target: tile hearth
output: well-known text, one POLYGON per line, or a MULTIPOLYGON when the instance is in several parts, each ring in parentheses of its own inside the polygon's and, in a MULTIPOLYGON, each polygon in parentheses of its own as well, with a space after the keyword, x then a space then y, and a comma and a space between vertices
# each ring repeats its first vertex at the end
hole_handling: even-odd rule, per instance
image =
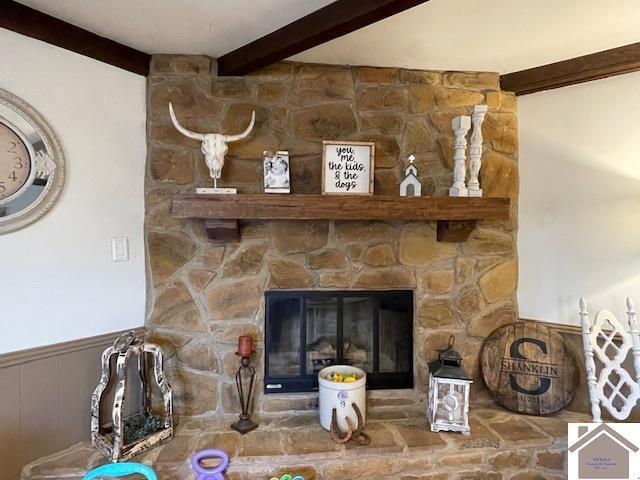
MULTIPOLYGON (((358 479, 451 480, 466 479, 518 480, 534 479, 559 480, 564 478, 567 422, 588 422, 588 416, 567 411, 552 417, 537 417, 518 415, 495 407, 471 410, 471 436, 430 432, 424 415, 392 419, 369 418, 365 431, 373 438, 371 444, 365 447, 351 444, 344 446, 335 444, 328 433, 319 426, 316 414, 262 418, 260 428, 242 437, 227 426, 234 419, 208 418, 185 418, 178 424, 175 437, 172 441, 135 459, 153 466, 162 480, 190 480, 195 477, 188 464, 194 452, 206 448, 220 448, 230 453, 231 459, 225 478, 236 480, 268 479, 278 474, 295 471, 307 480, 343 478, 358 479)), ((106 461, 87 443, 80 443, 68 449, 30 464, 23 471, 22 480, 80 479, 87 470, 106 461)))

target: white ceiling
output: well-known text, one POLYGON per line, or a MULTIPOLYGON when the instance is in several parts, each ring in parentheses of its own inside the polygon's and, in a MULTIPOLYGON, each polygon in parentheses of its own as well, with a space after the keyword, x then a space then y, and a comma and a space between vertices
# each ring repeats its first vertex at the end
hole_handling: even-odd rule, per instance
POLYGON ((118 42, 148 53, 172 53, 203 54, 218 57, 269 33, 332 2, 332 0, 18 0, 23 4, 118 42))
MULTIPOLYGON (((506 73, 553 62, 640 41, 640 0, 432 0, 424 4, 292 57, 301 61, 341 64, 406 67, 411 68, 495 71, 506 73)), ((101 35, 150 53, 172 53, 205 54, 218 57, 332 2, 325 0, 18 0, 22 3, 101 35)))
POLYGON ((302 61, 343 64, 405 67, 409 68, 494 71, 506 73, 546 64, 640 41, 640 0, 432 0, 426 3, 300 54, 292 58, 302 61))

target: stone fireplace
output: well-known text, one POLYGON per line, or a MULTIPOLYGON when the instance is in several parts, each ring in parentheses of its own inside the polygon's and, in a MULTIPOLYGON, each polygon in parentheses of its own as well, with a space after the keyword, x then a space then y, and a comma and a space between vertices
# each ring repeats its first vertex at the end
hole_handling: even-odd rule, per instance
POLYGON ((486 398, 478 374, 478 354, 483 338, 494 328, 517 318, 515 291, 517 264, 515 245, 518 179, 517 156, 517 124, 515 96, 500 91, 497 73, 452 72, 280 63, 244 77, 216 77, 213 60, 205 57, 154 56, 148 83, 148 152, 146 195, 146 233, 149 275, 147 327, 151 341, 161 344, 166 352, 168 376, 173 388, 177 414, 217 416, 237 414, 239 408, 233 379, 239 363, 235 351, 238 334, 252 335, 257 350, 253 360, 258 372, 255 411, 261 417, 306 410, 316 405, 317 393, 265 394, 265 293, 273 290, 356 291, 413 290, 413 388, 369 391, 369 409, 375 414, 424 411, 428 376, 427 365, 454 333, 466 369, 473 374, 472 400, 476 405, 486 398), (466 243, 437 243, 434 222, 243 221, 241 242, 218 245, 210 244, 201 222, 171 218, 169 210, 171 196, 210 184, 198 142, 183 137, 171 126, 167 106, 171 100, 185 127, 200 131, 240 131, 254 109, 257 114, 255 131, 249 139, 231 144, 221 184, 238 188, 240 194, 262 192, 262 151, 289 150, 293 193, 320 193, 321 142, 328 139, 376 141, 375 194, 397 195, 400 176, 408 155, 414 153, 425 195, 445 195, 451 183, 453 138, 450 127, 452 117, 466 113, 473 104, 485 103, 490 107, 483 129, 485 150, 481 175, 485 196, 510 196, 513 213, 508 221, 482 221, 466 243))

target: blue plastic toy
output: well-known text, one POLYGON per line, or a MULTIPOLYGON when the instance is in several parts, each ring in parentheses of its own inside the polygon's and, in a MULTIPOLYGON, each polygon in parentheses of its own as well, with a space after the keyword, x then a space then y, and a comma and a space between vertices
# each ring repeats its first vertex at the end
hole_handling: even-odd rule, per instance
POLYGON ((141 474, 148 480, 157 480, 158 478, 153 469, 146 465, 135 462, 125 462, 121 463, 115 463, 103 465, 92 470, 83 477, 83 480, 90 480, 105 476, 112 477, 121 477, 136 474, 141 474))
POLYGON ((229 462, 229 457, 224 451, 215 449, 207 449, 196 453, 192 458, 191 462, 193 470, 197 473, 196 480, 224 480, 222 472, 225 470, 229 462), (204 468, 199 462, 204 459, 216 459, 220 459, 220 464, 213 468, 204 468))

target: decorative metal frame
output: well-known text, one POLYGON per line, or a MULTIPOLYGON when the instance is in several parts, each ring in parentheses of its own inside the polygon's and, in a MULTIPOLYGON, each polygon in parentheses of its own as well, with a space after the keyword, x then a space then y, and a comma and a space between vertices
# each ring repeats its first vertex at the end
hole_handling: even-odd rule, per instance
POLYGON ((626 300, 629 332, 610 310, 602 310, 597 313, 593 325, 590 323, 585 298, 580 298, 580 313, 587 378, 593 422, 601 423, 601 405, 605 407, 612 417, 620 421, 627 419, 640 396, 640 338, 634 305, 630 297, 626 300), (632 353, 635 375, 635 380, 622 365, 630 349, 632 353), (604 366, 598 373, 595 362, 594 354, 604 366), (622 404, 622 408, 618 409, 612 404, 617 398, 622 404), (617 375, 619 379, 615 384, 609 379, 612 374, 617 375), (626 385, 630 393, 626 396, 621 390, 626 385), (599 346, 597 342, 599 338, 604 340, 603 347, 599 346), (604 390, 607 386, 612 390, 608 395, 604 390), (608 353, 609 349, 614 353, 612 358, 608 353), (619 345, 613 342, 619 339, 619 345))
POLYGON ((113 462, 127 460, 173 436, 172 390, 163 374, 163 357, 161 349, 157 345, 135 338, 135 332, 131 331, 119 337, 112 346, 107 348, 102 355, 102 372, 100 381, 91 398, 91 438, 93 446, 113 462), (125 444, 125 422, 141 415, 149 417, 151 410, 151 390, 148 382, 146 357, 148 353, 152 357, 154 378, 162 394, 164 410, 163 428, 147 436, 125 444), (138 360, 138 372, 142 389, 142 410, 124 418, 122 413, 127 391, 127 372, 130 362, 134 357, 138 360), (111 357, 117 354, 115 392, 111 414, 111 422, 104 425, 100 424, 100 410, 102 396, 109 383, 111 376, 111 357))
POLYGON ((41 115, 25 101, 5 90, 0 89, 0 117, 4 118, 20 131, 22 137, 26 137, 29 153, 34 156, 31 160, 35 168, 35 179, 47 180, 45 187, 36 200, 27 207, 11 215, 4 217, 0 217, 0 234, 8 233, 25 227, 39 219, 49 211, 59 197, 64 186, 65 172, 65 160, 63 150, 54 132, 41 115), (5 118, 9 112, 13 118, 5 118))

